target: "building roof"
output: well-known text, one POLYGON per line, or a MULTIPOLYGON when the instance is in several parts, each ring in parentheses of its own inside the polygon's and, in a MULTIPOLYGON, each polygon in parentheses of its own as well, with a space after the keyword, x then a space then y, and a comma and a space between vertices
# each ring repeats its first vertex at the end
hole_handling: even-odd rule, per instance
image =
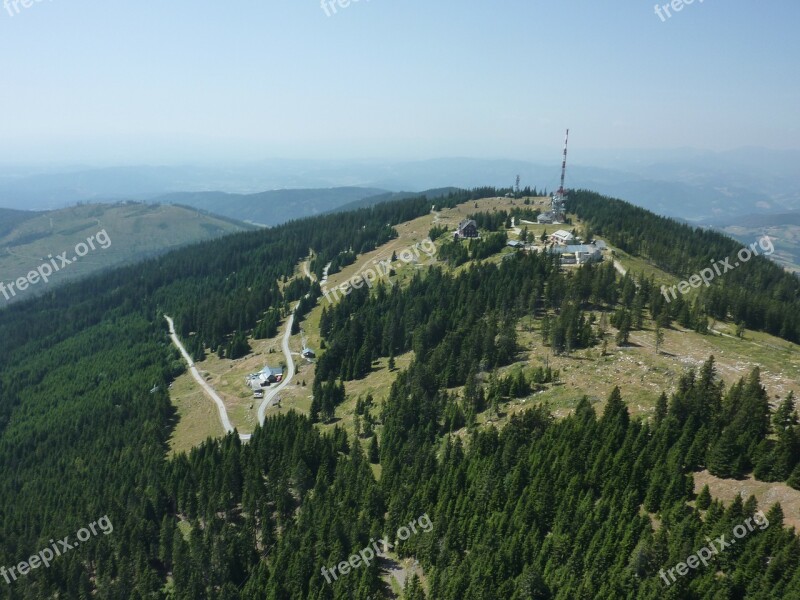
POLYGON ((552 247, 552 251, 553 251, 559 254, 573 253, 590 254, 596 253, 600 251, 596 247, 589 245, 582 244, 580 245, 572 245, 552 247))
POLYGON ((561 239, 574 239, 575 236, 571 233, 567 231, 563 230, 558 230, 552 234, 552 238, 553 237, 561 239))
POLYGON ((464 228, 471 224, 476 226, 477 228, 477 224, 474 220, 470 219, 464 219, 459 223, 458 228, 459 230, 464 228))
POLYGON ((259 373, 259 374, 270 375, 275 375, 275 376, 284 374, 282 368, 274 368, 267 366, 265 366, 259 373))
POLYGON ((520 247, 524 246, 523 242, 516 240, 508 240, 507 242, 507 246, 514 247, 520 247))

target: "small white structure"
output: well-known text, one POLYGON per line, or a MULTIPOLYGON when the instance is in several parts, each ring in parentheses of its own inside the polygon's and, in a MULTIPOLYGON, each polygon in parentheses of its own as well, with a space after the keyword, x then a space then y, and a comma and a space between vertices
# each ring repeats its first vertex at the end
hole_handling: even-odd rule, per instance
POLYGON ((245 382, 254 392, 264 387, 268 387, 271 383, 276 383, 281 381, 283 376, 283 372, 282 368, 272 368, 266 365, 260 372, 250 374, 245 377, 245 382))
POLYGON ((551 251, 560 255, 560 261, 562 265, 579 265, 602 261, 602 255, 600 250, 596 247, 592 245, 569 245, 565 246, 554 246, 551 251))
POLYGON ((283 375, 283 368, 273 368, 266 365, 258 374, 259 378, 263 381, 267 381, 270 383, 281 382, 283 375))
POLYGON ((558 230, 550 236, 551 241, 558 245, 565 246, 573 244, 575 240, 575 236, 571 233, 565 230, 558 230))

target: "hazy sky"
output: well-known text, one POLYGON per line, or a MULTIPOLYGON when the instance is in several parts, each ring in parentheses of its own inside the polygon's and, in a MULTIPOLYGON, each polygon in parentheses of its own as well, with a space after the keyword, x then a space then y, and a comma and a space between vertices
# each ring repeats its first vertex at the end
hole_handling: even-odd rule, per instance
POLYGON ((800 1, 697 0, 663 21, 655 13, 653 0, 498 0, 491 2, 440 0, 359 0, 327 17, 318 0, 143 0, 133 1, 43 0, 25 8, 20 1, 0 10, 0 162, 81 161, 93 163, 165 163, 281 157, 312 158, 424 158, 446 156, 537 158, 540 148, 561 147, 565 127, 570 126, 573 143, 588 148, 733 148, 743 146, 799 148, 800 67, 800 1))

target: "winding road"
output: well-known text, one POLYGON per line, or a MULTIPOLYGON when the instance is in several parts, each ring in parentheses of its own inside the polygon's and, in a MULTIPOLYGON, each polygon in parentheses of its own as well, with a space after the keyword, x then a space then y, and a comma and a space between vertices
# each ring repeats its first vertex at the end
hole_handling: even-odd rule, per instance
MULTIPOLYGON (((303 262, 303 266, 304 272, 307 278, 311 280, 312 282, 316 281, 316 277, 312 275, 309 269, 309 264, 308 260, 303 262)), ((324 267, 322 279, 321 278, 320 284, 325 284, 327 280, 328 276, 328 271, 332 263, 330 262, 324 267)))
MULTIPOLYGON (((173 343, 179 350, 187 364, 194 378, 201 387, 217 406, 221 423, 227 434, 235 430, 230 421, 223 401, 213 388, 203 379, 190 356, 176 334, 172 317, 164 315, 169 325, 170 337, 173 343)), ((280 384, 271 389, 265 396, 258 410, 258 423, 263 426, 266 416, 266 410, 276 395, 289 384, 295 375, 295 365, 289 347, 289 340, 291 336, 291 331, 295 315, 294 310, 287 321, 282 343, 282 348, 286 359, 287 371, 280 384)), ((239 437, 243 441, 251 440, 252 434, 244 434, 240 433, 239 437)))
MULTIPOLYGON (((170 332, 170 337, 173 343, 179 350, 187 364, 192 375, 197 382, 211 398, 217 406, 221 422, 226 433, 231 433, 234 429, 230 421, 224 404, 222 400, 212 387, 203 379, 196 367, 194 362, 177 336, 174 327, 174 323, 171 317, 164 315, 168 323, 170 332)), ((244 439, 250 439, 250 434, 240 434, 240 438, 244 439)))
POLYGON ((286 359, 287 371, 280 384, 269 391, 265 396, 258 410, 258 421, 263 426, 266 416, 266 410, 273 398, 290 383, 295 374, 295 365, 289 347, 289 340, 297 306, 295 306, 295 309, 290 316, 287 322, 282 344, 282 349, 286 359))

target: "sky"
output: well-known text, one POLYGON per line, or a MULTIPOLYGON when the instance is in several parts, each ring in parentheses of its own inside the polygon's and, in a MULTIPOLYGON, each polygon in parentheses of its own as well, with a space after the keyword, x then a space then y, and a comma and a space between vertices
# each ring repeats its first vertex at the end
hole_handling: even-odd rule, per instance
POLYGON ((571 129, 571 144, 593 149, 696 148, 719 151, 748 146, 782 149, 800 149, 800 35, 800 1, 698 0, 659 18, 652 0, 501 0, 493 2, 442 0, 360 0, 324 9, 319 0, 143 0, 133 1, 47 0, 9 0, 0 13, 0 164, 81 163, 96 165, 229 162, 275 158, 342 159, 421 159, 450 156, 488 158, 536 159, 562 145, 565 127, 571 129))

